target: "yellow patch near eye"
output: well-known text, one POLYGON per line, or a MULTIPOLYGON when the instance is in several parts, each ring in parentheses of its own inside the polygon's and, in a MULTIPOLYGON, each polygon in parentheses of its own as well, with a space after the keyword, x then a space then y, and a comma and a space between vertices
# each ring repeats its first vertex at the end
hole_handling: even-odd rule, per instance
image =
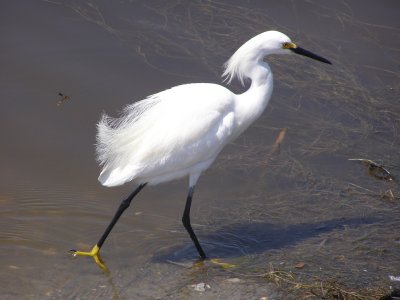
POLYGON ((287 43, 283 43, 282 46, 283 49, 293 49, 297 48, 297 45, 291 42, 285 42, 287 43))

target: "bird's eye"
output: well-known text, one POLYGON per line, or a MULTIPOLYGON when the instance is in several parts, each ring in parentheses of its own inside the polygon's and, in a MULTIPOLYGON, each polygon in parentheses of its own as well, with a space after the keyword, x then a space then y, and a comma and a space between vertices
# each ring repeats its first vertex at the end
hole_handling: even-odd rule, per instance
POLYGON ((284 49, 288 49, 293 48, 293 43, 287 42, 286 42, 282 44, 282 48, 284 49))

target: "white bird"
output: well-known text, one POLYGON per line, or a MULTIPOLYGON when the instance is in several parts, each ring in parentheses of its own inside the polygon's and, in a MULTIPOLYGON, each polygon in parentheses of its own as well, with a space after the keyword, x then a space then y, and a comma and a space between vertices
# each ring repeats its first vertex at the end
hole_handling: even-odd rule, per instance
POLYGON ((187 176, 189 180, 189 190, 182 220, 184 226, 192 239, 201 259, 205 259, 206 255, 199 242, 190 224, 190 209, 195 186, 202 172, 210 166, 224 147, 237 137, 255 121, 264 111, 270 99, 273 88, 273 76, 269 66, 264 60, 267 55, 297 53, 331 65, 329 61, 297 46, 285 34, 275 31, 268 31, 255 36, 240 47, 226 63, 223 75, 229 84, 236 77, 243 85, 247 79, 252 83, 246 92, 237 95, 221 85, 206 83, 196 83, 180 85, 153 95, 126 107, 122 116, 114 119, 104 115, 98 124, 97 147, 98 160, 103 167, 98 180, 105 186, 117 186, 131 181, 138 186, 130 196, 122 202, 114 217, 99 241, 90 252, 71 250, 74 255, 92 256, 100 264, 99 251, 105 240, 123 212, 134 198, 146 184, 152 185, 187 176))

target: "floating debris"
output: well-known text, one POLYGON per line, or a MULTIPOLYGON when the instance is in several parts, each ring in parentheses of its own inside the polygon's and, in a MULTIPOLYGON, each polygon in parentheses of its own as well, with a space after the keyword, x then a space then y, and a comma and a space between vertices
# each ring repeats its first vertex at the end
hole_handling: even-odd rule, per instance
POLYGON ((304 262, 298 262, 295 266, 295 268, 300 269, 304 268, 305 264, 304 262))
POLYGON ((58 102, 57 105, 58 106, 59 106, 65 102, 70 99, 70 97, 61 93, 57 94, 62 97, 61 98, 58 102))
POLYGON ((390 275, 389 278, 391 281, 395 281, 400 282, 400 276, 396 276, 390 275))
POLYGON ((388 170, 383 167, 383 166, 376 163, 371 160, 367 159, 356 158, 354 159, 350 159, 348 160, 354 161, 358 161, 362 163, 364 165, 368 167, 368 173, 376 178, 383 180, 390 181, 394 180, 393 176, 392 176, 388 170))
POLYGON ((210 289, 211 287, 211 286, 202 282, 203 283, 194 284, 189 286, 192 288, 196 291, 200 292, 204 292, 207 290, 205 289, 210 289))

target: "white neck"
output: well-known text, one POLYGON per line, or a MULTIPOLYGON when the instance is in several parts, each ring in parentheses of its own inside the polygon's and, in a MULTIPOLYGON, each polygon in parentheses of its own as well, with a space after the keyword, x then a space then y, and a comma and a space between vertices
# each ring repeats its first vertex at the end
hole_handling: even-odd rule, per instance
POLYGON ((235 118, 237 120, 238 134, 242 132, 262 114, 266 107, 270 99, 273 88, 273 77, 269 65, 265 62, 261 61, 257 61, 254 65, 249 67, 250 73, 246 76, 251 79, 251 84, 248 90, 242 94, 237 95, 235 118))

